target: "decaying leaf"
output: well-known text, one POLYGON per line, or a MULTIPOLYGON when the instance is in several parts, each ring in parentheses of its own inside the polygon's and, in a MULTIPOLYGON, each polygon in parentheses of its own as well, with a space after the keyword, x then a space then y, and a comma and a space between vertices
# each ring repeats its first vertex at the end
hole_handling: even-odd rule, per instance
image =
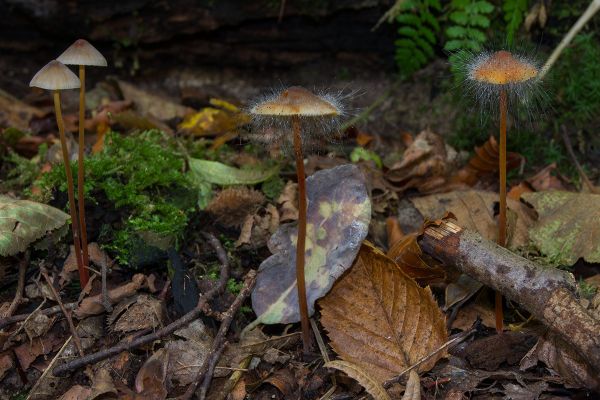
MULTIPOLYGON (((450 211, 454 215, 462 227, 476 231, 485 238, 494 241, 497 235, 497 223, 494 217, 494 205, 498 200, 498 193, 473 190, 458 191, 415 198, 410 199, 425 218, 432 220, 440 218, 450 211)), ((528 244, 527 228, 533 223, 527 206, 508 198, 508 234, 507 247, 511 249, 528 244)))
POLYGON ((166 387, 166 383, 167 369, 169 361, 169 353, 165 348, 161 348, 154 353, 151 357, 147 359, 138 372, 135 381, 135 386, 136 392, 142 396, 141 398, 149 400, 162 400, 166 399, 168 393, 166 387))
POLYGON ((163 121, 178 117, 181 118, 194 111, 162 96, 156 95, 141 89, 129 83, 122 81, 117 81, 119 87, 125 100, 133 101, 137 110, 141 113, 149 115, 163 121))
POLYGON ((70 217, 67 214, 56 208, 44 204, 26 200, 19 200, 4 196, 0 196, 0 256, 7 256, 15 254, 25 250, 29 244, 45 235, 48 232, 56 229, 64 225, 70 217))
POLYGON ((276 232, 280 224, 279 214, 275 206, 269 203, 264 209, 261 209, 252 215, 246 216, 242 224, 239 238, 235 243, 235 248, 249 245, 249 247, 254 249, 262 247, 266 244, 269 237, 276 232))
POLYGON ((196 320, 189 325, 175 332, 175 335, 183 338, 187 340, 175 340, 168 342, 166 347, 169 353, 169 359, 167 373, 169 379, 175 381, 180 385, 187 385, 193 381, 202 364, 205 360, 210 350, 213 338, 209 331, 205 327, 201 320, 196 320))
POLYGON ((113 331, 125 333, 145 329, 155 329, 164 324, 166 311, 164 309, 163 303, 159 300, 151 296, 145 294, 141 294, 122 300, 114 309, 109 318, 109 323, 113 331))
POLYGON ((264 168, 258 167, 247 169, 240 169, 215 161, 200 159, 189 158, 189 163, 191 172, 191 176, 194 181, 205 182, 224 186, 239 185, 252 185, 263 182, 276 174, 280 170, 278 166, 264 168))
POLYGON ((87 400, 91 394, 91 388, 78 385, 73 386, 58 399, 61 400, 87 400))
POLYGON ((428 284, 437 281, 443 281, 445 274, 444 270, 431 259, 429 263, 425 261, 423 253, 416 240, 417 236, 416 233, 404 236, 394 243, 387 252, 387 256, 394 260, 403 271, 412 278, 416 280, 420 283, 428 284))
MULTIPOLYGON (((136 294, 138 290, 146 285, 147 279, 145 275, 141 274, 135 274, 130 282, 108 291, 108 298, 112 305, 119 302, 123 299, 132 296, 136 294)), ((84 298, 77 309, 75 309, 74 313, 78 319, 82 319, 88 316, 97 315, 106 312, 102 302, 102 293, 94 296, 84 298)))
MULTIPOLYGON (((422 358, 431 354, 446 342, 447 338, 445 319, 433 297, 430 288, 422 288, 399 268, 396 263, 370 244, 364 243, 351 270, 335 284, 330 293, 319 302, 322 309, 321 322, 327 331, 333 349, 345 360, 358 365, 381 383, 393 377, 422 358)), ((417 367, 418 372, 428 371, 445 353, 439 352, 417 367)))
MULTIPOLYGON (((310 314, 314 313, 314 302, 327 293, 335 281, 352 263, 368 230, 371 214, 370 201, 364 178, 358 167, 354 165, 343 165, 332 169, 319 171, 306 180, 308 201, 306 249, 306 262, 305 269, 308 305, 310 314)), ((295 243, 297 239, 297 226, 290 224, 281 226, 269 241, 269 249, 273 254, 260 265, 256 286, 252 294, 252 304, 258 319, 253 324, 291 323, 299 321, 298 299, 296 286, 295 255, 295 243)))
POLYGON ((402 400, 421 400, 421 394, 420 379, 418 373, 414 369, 410 371, 404 395, 403 394, 402 400))
POLYGON ((26 132, 29 128, 29 124, 32 118, 42 118, 46 113, 42 110, 31 106, 21 101, 3 90, 0 90, 0 126, 7 127, 13 127, 26 132))
POLYGON ((351 362, 337 360, 335 361, 331 361, 323 365, 327 368, 333 368, 342 371, 355 380, 376 400, 391 400, 391 398, 383 387, 382 384, 369 375, 362 367, 351 362))
POLYGON ((453 169, 454 165, 457 161, 457 153, 453 148, 446 144, 442 137, 426 129, 418 135, 405 151, 402 160, 393 165, 386 174, 385 178, 392 183, 397 191, 403 191, 412 188, 417 188, 420 192, 426 193, 442 186, 446 183, 449 172, 453 169))
POLYGON ((214 107, 206 107, 195 113, 187 116, 178 126, 178 129, 196 136, 217 135, 221 135, 235 130, 242 125, 247 124, 250 120, 249 116, 244 113, 234 105, 225 101, 217 99, 211 99, 210 102, 214 107))
POLYGON ((600 195, 596 194, 566 192, 562 191, 549 191, 545 192, 527 193, 523 195, 523 199, 532 205, 538 214, 538 220, 530 230, 529 234, 533 243, 539 248, 542 253, 557 263, 564 265, 572 265, 580 258, 591 263, 600 263, 600 195))
POLYGON ((280 206, 281 210, 281 221, 283 222, 296 221, 298 218, 298 213, 297 184, 293 182, 288 181, 285 186, 277 201, 280 206))

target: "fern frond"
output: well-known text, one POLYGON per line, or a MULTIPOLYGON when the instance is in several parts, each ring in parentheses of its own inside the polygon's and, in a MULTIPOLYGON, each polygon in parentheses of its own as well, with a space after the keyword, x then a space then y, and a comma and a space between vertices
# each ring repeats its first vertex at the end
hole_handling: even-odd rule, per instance
POLYGON ((513 44, 515 35, 523 22, 528 8, 528 0, 504 0, 503 5, 504 17, 506 24, 507 38, 507 42, 509 46, 513 44))

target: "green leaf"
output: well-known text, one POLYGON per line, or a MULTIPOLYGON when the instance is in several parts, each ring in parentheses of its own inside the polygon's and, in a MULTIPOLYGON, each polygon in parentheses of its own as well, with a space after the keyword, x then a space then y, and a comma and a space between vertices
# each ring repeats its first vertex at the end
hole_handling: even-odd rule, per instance
MULTIPOLYGON (((317 172, 306 180, 308 201, 305 273, 309 314, 313 315, 315 301, 325 295, 336 281, 352 264, 368 231, 371 214, 371 205, 364 175, 356 165, 348 164, 317 172)), ((259 323, 270 324, 296 322, 300 320, 296 282, 296 254, 297 224, 286 224, 281 226, 269 241, 269 248, 273 254, 260 265, 255 289, 252 294, 252 306, 258 318, 247 330, 259 323)))
POLYGON ((460 26, 450 26, 446 31, 446 35, 451 38, 464 38, 467 34, 467 30, 464 28, 460 26))
POLYGON ((464 48, 464 44, 463 46, 464 41, 462 40, 450 40, 448 41, 447 41, 444 47, 445 50, 450 51, 455 51, 464 48))
POLYGON ((398 30, 398 34, 406 36, 413 38, 417 36, 418 36, 418 32, 414 28, 407 26, 401 26, 398 30))
POLYGON ((469 18, 469 17, 465 12, 459 11, 455 11, 451 13, 450 12, 449 18, 451 21, 456 23, 460 25, 467 25, 469 18))
POLYGON ((278 173, 278 166, 267 168, 239 169, 219 162, 200 159, 189 158, 189 162, 191 173, 191 177, 194 183, 203 182, 207 182, 219 185, 253 185, 263 182, 278 173))
POLYGON ((421 24, 421 20, 415 15, 411 13, 402 13, 404 14, 400 14, 396 17, 396 21, 400 24, 418 26, 422 25, 421 24))
POLYGON ((47 234, 47 233, 63 226, 69 218, 69 215, 58 209, 44 204, 26 200, 18 200, 10 198, 6 196, 0 196, 0 256, 9 256, 24 251, 31 243, 47 234))
POLYGON ((484 28, 486 28, 490 26, 490 20, 486 16, 480 15, 474 15, 471 17, 471 21, 472 25, 477 26, 484 28))

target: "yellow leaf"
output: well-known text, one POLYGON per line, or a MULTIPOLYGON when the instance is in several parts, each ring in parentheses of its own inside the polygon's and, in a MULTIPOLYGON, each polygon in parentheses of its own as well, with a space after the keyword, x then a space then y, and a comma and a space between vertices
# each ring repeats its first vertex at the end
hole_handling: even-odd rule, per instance
POLYGON ((376 400, 392 400, 381 384, 368 375, 366 371, 359 366, 350 362, 337 360, 335 361, 331 361, 323 365, 327 368, 333 368, 342 371, 355 380, 376 400))

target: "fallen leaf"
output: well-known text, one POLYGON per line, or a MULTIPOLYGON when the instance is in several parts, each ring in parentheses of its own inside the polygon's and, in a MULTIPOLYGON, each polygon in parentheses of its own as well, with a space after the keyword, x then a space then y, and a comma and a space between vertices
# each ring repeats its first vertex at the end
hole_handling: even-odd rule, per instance
POLYGON ((600 195, 596 194, 566 192, 562 191, 547 191, 547 192, 525 193, 522 198, 532 206, 538 214, 538 219, 529 231, 531 240, 541 252, 555 262, 562 265, 573 265, 580 257, 590 263, 600 263, 600 195))
POLYGON ((69 215, 56 208, 44 204, 26 200, 19 200, 4 196, 0 196, 0 256, 10 256, 25 250, 31 243, 45 235, 50 231, 54 230, 64 225, 69 218, 69 215))
MULTIPOLYGON (((447 341, 445 319, 433 297, 430 289, 420 287, 398 267, 396 263, 370 244, 364 243, 351 270, 336 283, 329 294, 320 300, 321 312, 321 322, 328 333, 332 348, 345 360, 356 364, 375 378, 381 384, 435 351, 447 341)), ((442 351, 416 367, 418 372, 429 371, 446 352, 442 351)))
POLYGON ((355 380, 376 400, 391 400, 391 398, 383 387, 381 383, 376 380, 365 370, 361 366, 348 361, 341 361, 337 360, 328 362, 323 366, 327 368, 333 368, 342 371, 355 380))
POLYGON ((501 364, 505 363, 509 365, 516 365, 528 352, 534 345, 536 341, 536 337, 530 333, 509 331, 499 335, 493 335, 477 339, 468 343, 461 354, 469 363, 473 368, 494 371, 498 370, 501 364))
POLYGON ((140 89, 129 83, 122 81, 117 81, 119 87, 125 100, 132 101, 135 105, 136 109, 143 114, 147 114, 160 120, 164 121, 176 118, 183 118, 194 110, 177 103, 162 96, 156 95, 144 90, 140 89))
POLYGON ((91 393, 91 388, 78 385, 73 386, 58 399, 61 400, 88 400, 91 393))
POLYGON ((503 385, 506 398, 513 400, 524 400, 539 399, 542 392, 546 391, 549 387, 548 383, 542 381, 534 382, 530 384, 523 385, 508 383, 503 385))
MULTIPOLYGON (((108 298, 112 305, 121 301, 123 299, 135 295, 137 291, 146 285, 146 276, 142 274, 135 274, 130 282, 108 291, 108 298)), ((74 310, 75 316, 80 320, 86 317, 100 314, 106 312, 102 302, 102 293, 91 297, 87 297, 82 300, 78 308, 74 310)))
POLYGON ((211 99, 210 102, 214 107, 206 107, 195 113, 189 115, 178 125, 178 129, 190 134, 197 136, 217 135, 222 135, 235 130, 239 127, 250 122, 250 117, 232 104, 222 100, 215 99, 211 99))
MULTIPOLYGON (((414 198, 410 200, 424 217, 431 220, 439 219, 448 212, 453 213, 460 225, 465 228, 480 233, 484 238, 494 241, 497 235, 497 223, 494 217, 494 205, 498 200, 498 193, 473 190, 457 191, 414 198)), ((527 231, 533 222, 528 207, 516 201, 508 199, 508 234, 507 247, 512 249, 528 244, 528 235, 527 231)))
MULTIPOLYGON (((158 129, 170 135, 174 134, 173 130, 167 125, 158 119, 150 115, 142 115, 132 110, 125 110, 118 113, 110 114, 109 115, 110 126, 117 124, 123 129, 128 130, 147 130, 158 129)), ((95 147, 95 151, 101 150, 104 144, 103 135, 102 137, 102 142, 97 144, 95 147)))
POLYGON ((297 221, 298 217, 298 213, 297 184, 291 181, 288 181, 285 186, 277 201, 280 206, 281 210, 281 222, 297 221))
POLYGON ((43 337, 34 339, 30 342, 26 342, 14 348, 15 355, 16 355, 20 365, 23 370, 27 370, 33 361, 39 356, 48 354, 60 347, 64 341, 64 338, 61 338, 56 334, 51 333, 43 337))
MULTIPOLYGON (((367 236, 371 213, 371 209, 367 188, 362 174, 357 166, 349 164, 330 169, 319 171, 306 180, 308 201, 305 273, 309 314, 314 313, 314 302, 327 293, 335 281, 352 263, 363 239, 367 236)), ((257 317, 256 321, 250 326, 258 324, 292 323, 300 320, 296 282, 296 270, 295 243, 297 239, 297 226, 290 224, 281 226, 269 241, 269 249, 273 254, 260 265, 255 289, 252 294, 252 305, 257 317)))
POLYGON ((25 131, 29 130, 29 124, 32 118, 40 118, 48 114, 42 110, 24 103, 18 99, 3 90, 0 90, 0 126, 7 127, 14 127, 20 130, 25 131))
POLYGON ((91 393, 88 399, 89 400, 101 399, 114 397, 117 393, 111 374, 109 370, 104 368, 98 368, 94 376, 93 380, 93 384, 91 389, 91 393))
POLYGON ((167 373, 169 380, 175 381, 180 385, 187 385, 193 381, 202 364, 205 360, 211 348, 213 337, 199 318, 187 326, 175 332, 176 336, 186 339, 187 340, 174 340, 167 343, 166 347, 169 353, 169 359, 167 373))
POLYGON ((385 178, 391 182, 396 191, 402 192, 408 189, 414 188, 423 193, 427 193, 441 187, 445 184, 450 173, 454 168, 458 158, 458 154, 453 148, 446 144, 442 137, 428 130, 420 132, 404 153, 402 160, 392 165, 385 175, 385 178))
POLYGON ((192 180, 227 186, 236 185, 254 185, 265 181, 279 172, 279 166, 267 167, 254 167, 247 169, 240 169, 215 161, 200 159, 188 158, 192 180))
POLYGON ((292 394, 293 394, 297 387, 297 380, 289 369, 285 368, 276 371, 263 381, 272 385, 278 389, 282 393, 284 397, 282 398, 292 398, 292 394))
POLYGON ((12 355, 10 351, 7 351, 0 353, 0 381, 2 380, 7 372, 13 369, 15 365, 14 362, 12 355))
POLYGON ((150 400, 162 400, 166 399, 168 393, 166 387, 167 368, 169 363, 169 352, 164 347, 158 350, 150 357, 146 361, 139 370, 135 380, 135 388, 137 393, 141 395, 143 399, 150 400))
POLYGON ((526 180, 531 186, 535 191, 558 190, 565 190, 566 188, 565 182, 568 181, 559 173, 556 163, 552 163, 541 170, 533 176, 526 180))
POLYGON ((419 376, 414 369, 410 371, 404 395, 403 394, 402 400, 421 400, 421 389, 420 380, 419 376))
POLYGON ((140 294, 123 300, 116 305, 109 318, 109 323, 113 331, 125 333, 135 331, 146 329, 155 329, 163 325, 166 317, 166 312, 161 301, 151 296, 144 294, 140 294))
POLYGON ((443 281, 446 275, 443 269, 431 259, 425 260, 425 256, 417 243, 417 234, 411 234, 403 237, 391 246, 386 255, 395 261, 398 265, 407 275, 416 280, 422 285, 443 281))
POLYGON ((495 315, 494 306, 490 303, 488 304, 478 298, 473 301, 469 302, 458 310, 456 317, 452 322, 451 328, 466 331, 470 329, 478 318, 480 318, 483 325, 489 328, 495 328, 495 315))
POLYGON ((243 221, 239 238, 235 243, 235 247, 238 248, 248 244, 250 248, 257 249, 265 246, 269 237, 276 232, 280 224, 279 214, 275 206, 269 203, 264 209, 258 210, 255 214, 247 216, 243 221))
POLYGON ((592 371, 576 352, 563 340, 556 334, 549 330, 544 336, 540 337, 538 341, 528 353, 523 358, 520 363, 520 369, 524 371, 537 366, 539 360, 547 366, 555 371, 570 385, 581 386, 596 390, 600 389, 600 378, 596 371, 592 371))

